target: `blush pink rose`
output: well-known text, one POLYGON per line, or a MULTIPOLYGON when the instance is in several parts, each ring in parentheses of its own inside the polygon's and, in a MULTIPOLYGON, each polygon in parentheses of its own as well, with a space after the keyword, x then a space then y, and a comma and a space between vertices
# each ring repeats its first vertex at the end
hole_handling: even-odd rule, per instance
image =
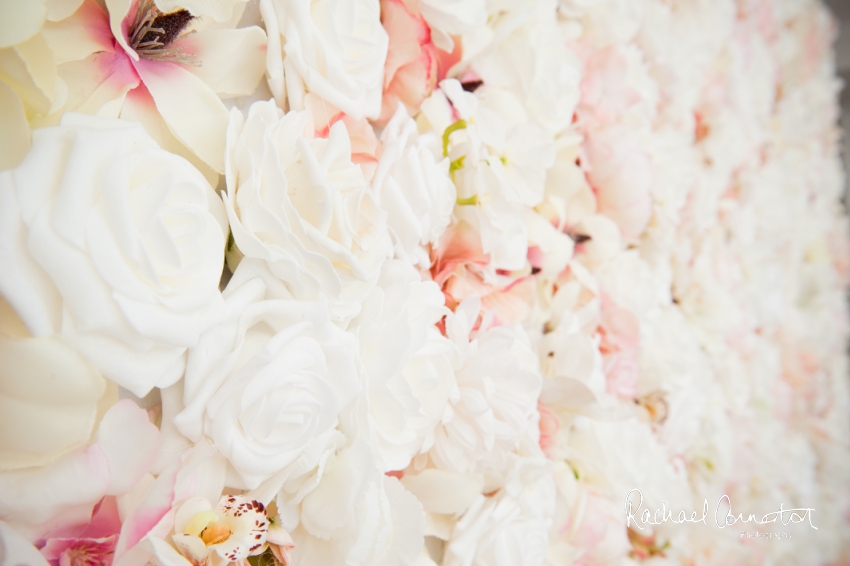
POLYGON ((305 107, 311 115, 314 130, 313 136, 317 138, 325 138, 329 136, 331 126, 341 120, 345 125, 350 138, 352 163, 359 165, 366 181, 370 183, 378 166, 378 156, 380 145, 372 127, 365 118, 354 119, 332 105, 309 92, 305 97, 305 107))
POLYGON ((631 311, 620 307, 613 302, 608 296, 603 294, 601 298, 601 322, 599 330, 601 337, 600 350, 603 355, 603 369, 606 375, 607 391, 612 394, 634 399, 637 393, 639 340, 640 332, 638 319, 631 311))
POLYGON ((381 0, 381 20, 389 36, 389 48, 385 64, 382 106, 379 122, 384 123, 390 119, 396 110, 399 102, 404 104, 410 115, 415 115, 424 99, 432 92, 438 77, 438 51, 431 41, 431 30, 419 11, 418 0, 381 0))
POLYGON ((642 149, 632 133, 621 126, 611 126, 606 128, 589 130, 586 134, 585 148, 589 163, 588 179, 597 196, 598 211, 607 216, 617 224, 624 239, 629 242, 637 240, 648 224, 652 214, 652 203, 651 190, 654 179, 654 169, 650 156, 642 149))

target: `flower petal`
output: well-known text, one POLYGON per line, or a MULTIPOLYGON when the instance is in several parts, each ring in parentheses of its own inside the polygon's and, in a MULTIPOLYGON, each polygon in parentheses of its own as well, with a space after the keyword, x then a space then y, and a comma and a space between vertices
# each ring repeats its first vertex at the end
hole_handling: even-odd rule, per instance
POLYGON ((224 172, 225 138, 228 121, 228 114, 226 108, 210 87, 194 74, 175 64, 149 61, 142 59, 134 63, 135 68, 153 98, 160 113, 175 137, 187 146, 216 171, 220 173, 224 172))
POLYGON ((266 34, 257 25, 245 28, 235 29, 211 30, 189 35, 179 43, 186 53, 194 53, 202 64, 198 66, 187 66, 186 68, 206 83, 215 93, 224 98, 249 95, 254 92, 265 70, 266 34))
POLYGON ((38 32, 47 16, 47 9, 43 1, 35 0, 25 1, 8 1, 0 3, 0 48, 11 46, 26 40, 38 32))
POLYGON ((109 495, 118 495, 128 492, 152 466, 156 457, 159 443, 159 429, 148 420, 147 412, 137 406, 132 401, 125 399, 113 406, 104 416, 97 433, 97 441, 103 450, 109 463, 111 475, 109 490, 109 495))
POLYGON ((4 82, 0 81, 0 170, 12 169, 22 161, 30 145, 30 133, 22 102, 15 92, 4 82))
POLYGON ((10 565, 25 564, 31 566, 50 566, 44 557, 21 535, 4 522, 0 521, 0 547, 3 551, 2 560, 3 565, 10 565))

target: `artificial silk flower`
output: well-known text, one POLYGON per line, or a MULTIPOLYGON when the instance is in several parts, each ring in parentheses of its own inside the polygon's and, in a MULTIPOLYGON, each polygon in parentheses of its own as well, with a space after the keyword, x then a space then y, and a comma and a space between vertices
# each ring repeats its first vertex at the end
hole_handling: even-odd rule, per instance
POLYGON ((4 430, 18 429, 20 433, 3 435, 0 439, 0 471, 44 465, 73 450, 88 443, 99 418, 112 401, 116 400, 116 392, 92 365, 57 337, 33 338, 6 301, 0 300, 0 318, 4 319, 0 332, 0 413, 4 430))
POLYGON ((438 468, 465 473, 481 473, 487 475, 487 485, 498 487, 504 479, 512 453, 524 442, 530 440, 537 445, 537 402, 542 384, 537 356, 531 349, 523 329, 517 325, 488 328, 486 320, 476 327, 481 301, 473 295, 459 306, 446 323, 447 335, 460 350, 462 361, 455 374, 457 386, 450 399, 450 409, 435 432, 435 439, 429 455, 438 468))
MULTIPOLYGON (((352 162, 350 141, 344 121, 334 122, 325 139, 313 138, 307 130, 309 116, 304 112, 284 113, 270 101, 253 103, 245 119, 237 110, 232 112, 228 135, 226 204, 234 241, 240 255, 265 261, 277 277, 284 281, 295 299, 327 301, 334 319, 346 322, 358 313, 360 303, 379 277, 381 264, 391 255, 392 245, 387 229, 385 212, 378 207, 372 190, 366 183, 360 168, 352 162)), ((228 262, 233 269, 239 255, 229 254, 228 262)))
POLYGON ((401 470, 407 467, 412 457, 429 448, 434 430, 442 416, 455 386, 453 363, 457 362, 456 352, 450 341, 441 334, 436 325, 449 312, 444 306, 444 298, 438 286, 433 281, 421 281, 417 271, 402 261, 388 260, 384 265, 380 279, 364 302, 362 311, 350 324, 349 329, 357 338, 360 362, 364 371, 365 395, 368 400, 369 419, 374 428, 384 471, 401 470))
POLYGON ((264 67, 265 33, 257 26, 236 29, 206 24, 183 6, 169 1, 164 9, 152 0, 111 0, 103 6, 92 0, 86 0, 74 14, 62 22, 46 26, 44 34, 58 66, 59 75, 67 86, 68 97, 57 112, 72 111, 115 117, 119 116, 141 122, 158 143, 219 173, 224 172, 224 149, 227 111, 221 99, 251 94, 261 78, 264 67))
POLYGON ((449 161, 440 153, 439 138, 433 133, 418 134, 416 124, 408 115, 403 105, 399 104, 393 116, 381 134, 382 151, 372 183, 378 205, 386 212, 389 232, 392 239, 395 257, 424 269, 430 268, 427 246, 436 242, 449 226, 457 192, 449 176, 449 161))
POLYGON ((379 118, 385 61, 387 57, 388 36, 380 21, 381 10, 379 0, 349 2, 342 0, 322 0, 316 3, 305 0, 262 0, 261 7, 269 34, 278 48, 270 48, 267 62, 271 88, 279 104, 283 106, 284 96, 292 110, 303 110, 305 93, 313 93, 353 118, 379 118))
POLYGON ((423 546, 424 516, 420 502, 403 487, 397 478, 382 474, 374 466, 373 456, 364 442, 356 441, 329 460, 318 484, 303 500, 300 507, 300 526, 291 533, 295 546, 292 553, 292 565, 303 565, 315 563, 388 566, 413 564, 423 546))
POLYGON ((87 523, 99 501, 106 495, 122 495, 130 492, 152 467, 158 450, 160 434, 156 426, 149 421, 147 413, 126 398, 110 407, 101 420, 91 442, 45 465, 25 469, 0 472, 0 519, 13 526, 32 540, 36 540, 51 532, 87 523))
POLYGON ((223 564, 244 561, 247 557, 260 554, 265 550, 270 522, 265 507, 261 502, 241 496, 223 495, 215 507, 207 500, 201 497, 189 498, 177 509, 174 519, 174 533, 171 538, 179 552, 194 564, 198 563, 223 564))
POLYGON ((224 293, 226 314, 224 320, 202 335, 197 346, 189 352, 185 377, 182 383, 182 410, 172 417, 177 429, 194 442, 208 437, 229 463, 228 485, 252 490, 294 462, 313 444, 336 425, 339 413, 360 389, 355 362, 354 338, 332 324, 326 306, 317 302, 303 302, 282 298, 264 280, 276 281, 262 261, 245 258, 240 265, 224 293))
POLYGON ((3 202, 0 229, 5 241, 0 256, 7 268, 0 277, 0 291, 35 338, 55 335, 88 359, 102 375, 139 396, 145 396, 155 385, 166 386, 180 379, 185 364, 184 353, 213 321, 222 303, 218 285, 223 262, 227 220, 222 202, 198 170, 185 160, 158 147, 138 123, 67 113, 59 126, 36 130, 29 155, 16 169, 0 173, 0 198, 3 202))
POLYGON ((431 30, 421 14, 402 0, 381 0, 381 21, 389 37, 388 50, 384 72, 382 107, 379 123, 384 123, 393 116, 399 103, 403 103, 411 115, 416 115, 422 102, 431 92, 437 82, 438 56, 436 48, 431 41, 431 30))

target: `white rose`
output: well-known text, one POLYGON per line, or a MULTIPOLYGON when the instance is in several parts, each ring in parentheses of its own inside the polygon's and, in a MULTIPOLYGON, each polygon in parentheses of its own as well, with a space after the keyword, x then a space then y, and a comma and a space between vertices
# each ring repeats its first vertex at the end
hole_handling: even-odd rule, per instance
POLYGON ((466 473, 484 473, 497 483, 509 464, 510 455, 524 439, 537 443, 538 400, 542 386, 542 379, 536 354, 532 351, 526 332, 517 325, 501 326, 489 329, 482 328, 469 338, 479 312, 480 300, 473 295, 459 305, 454 315, 446 320, 447 334, 459 348, 463 357, 462 366, 456 371, 457 391, 450 400, 450 408, 435 432, 435 443, 429 454, 439 468, 466 473))
POLYGON ((67 113, 59 126, 35 130, 31 152, 17 168, 0 174, 0 255, 4 268, 0 274, 0 290, 36 338, 58 333, 64 341, 85 355, 106 376, 141 397, 153 387, 170 385, 182 375, 185 349, 196 344, 199 334, 209 326, 221 305, 219 288, 226 234, 226 218, 222 204, 202 175, 185 160, 159 148, 138 124, 67 113))
POLYGON ((276 281, 262 262, 245 258, 225 289, 226 319, 202 335, 198 345, 190 350, 183 390, 184 409, 173 418, 177 429, 195 443, 205 435, 228 460, 232 468, 227 485, 252 489, 293 462, 317 439, 335 427, 339 411, 357 394, 359 387, 354 360, 354 339, 331 323, 324 304, 281 299, 281 289, 274 290, 276 281))
POLYGON ((391 253, 391 244, 386 225, 386 213, 379 209, 359 167, 351 162, 350 140, 344 124, 340 121, 331 126, 328 139, 310 139, 303 136, 308 120, 307 113, 292 112, 285 114, 270 101, 252 104, 246 121, 238 111, 232 111, 227 144, 227 209, 235 242, 242 255, 265 260, 275 275, 285 282, 297 300, 328 300, 337 319, 349 320, 359 311, 359 303, 379 277, 381 264, 391 253))
POLYGON ((361 361, 363 366, 371 421, 377 434, 379 448, 385 470, 403 470, 418 452, 439 421, 455 383, 453 366, 454 347, 435 326, 449 311, 444 306, 444 296, 434 281, 422 281, 414 269, 401 261, 391 260, 386 263, 381 279, 364 303, 362 312, 350 325, 349 330, 357 335, 361 361))
POLYGON ((555 483, 552 477, 551 463, 544 459, 523 458, 518 460, 511 472, 506 486, 491 497, 479 495, 477 499, 456 524, 447 545, 443 562, 444 566, 498 566, 504 564, 523 566, 542 566, 545 562, 548 546, 550 529, 555 508, 555 483))
POLYGON ((269 53, 269 75, 273 76, 282 63, 290 108, 302 110, 305 91, 314 93, 354 119, 379 117, 381 105, 384 67, 388 46, 388 36, 380 21, 380 5, 378 0, 368 0, 353 2, 342 0, 271 0, 266 4, 267 22, 273 17, 282 38, 282 53, 269 53))
POLYGON ((426 269, 430 267, 430 258, 425 246, 438 240, 449 224, 456 197, 455 188, 448 174, 449 165, 448 160, 439 155, 439 139, 434 133, 418 134, 416 124, 408 115, 403 105, 399 104, 397 111, 382 132, 381 139, 383 149, 372 184, 380 207, 388 213, 388 222, 396 258, 418 265, 426 269))

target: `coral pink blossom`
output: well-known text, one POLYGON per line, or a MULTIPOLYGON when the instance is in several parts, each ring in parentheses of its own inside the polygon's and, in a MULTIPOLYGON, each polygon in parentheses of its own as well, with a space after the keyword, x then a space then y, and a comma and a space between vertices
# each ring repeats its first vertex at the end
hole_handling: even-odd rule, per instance
POLYGON ((389 46, 384 73, 382 108, 379 122, 386 122, 392 117, 400 100, 404 104, 411 115, 416 115, 422 102, 432 91, 437 81, 438 65, 438 52, 431 40, 431 30, 419 11, 417 0, 381 0, 381 20, 389 36, 389 46))

